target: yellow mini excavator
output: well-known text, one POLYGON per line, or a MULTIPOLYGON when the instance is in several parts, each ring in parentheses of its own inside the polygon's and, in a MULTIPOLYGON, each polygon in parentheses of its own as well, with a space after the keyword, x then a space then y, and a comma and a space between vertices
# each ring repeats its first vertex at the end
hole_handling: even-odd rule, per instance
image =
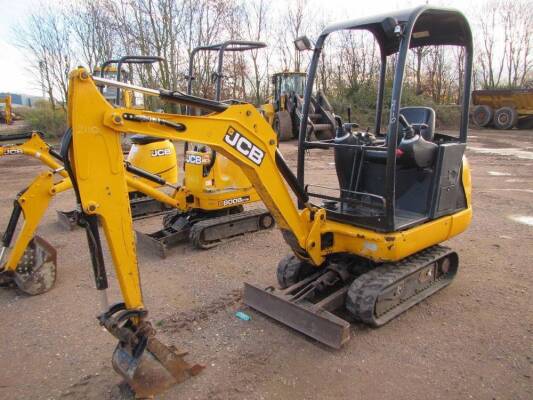
MULTIPOLYGON (((223 155, 216 152, 204 145, 186 141, 184 148, 184 177, 182 190, 187 190, 190 196, 186 198, 187 209, 183 208, 164 216, 162 229, 151 233, 137 232, 138 247, 165 258, 169 249, 181 241, 189 239, 196 248, 208 249, 226 240, 238 237, 244 234, 271 228, 275 222, 269 212, 263 208, 244 210, 245 206, 261 200, 247 178, 240 168, 223 155)), ((257 50, 266 47, 266 43, 254 41, 229 40, 215 44, 196 47, 191 51, 187 79, 187 94, 192 95, 193 89, 195 56, 201 52, 215 52, 217 57, 216 69, 212 76, 212 81, 215 85, 215 101, 221 101, 222 94, 224 58, 226 52, 234 53, 257 50)), ((187 112, 190 116, 195 112, 194 107, 187 107, 187 112)), ((235 103, 239 100, 226 100, 225 103, 235 103)))
POLYGON ((179 352, 171 350, 158 341, 148 319, 142 296, 128 196, 127 176, 120 145, 120 134, 135 132, 158 137, 204 144, 231 160, 242 169, 273 216, 293 254, 280 261, 277 273, 281 291, 245 284, 245 303, 332 347, 339 347, 349 339, 349 323, 335 312, 341 308, 353 318, 374 326, 380 326, 450 283, 456 274, 460 260, 456 252, 440 244, 466 230, 472 217, 470 169, 464 155, 466 145, 473 51, 471 31, 466 18, 456 10, 424 6, 418 8, 330 25, 320 35, 315 45, 304 98, 303 117, 309 112, 310 95, 324 43, 330 34, 340 31, 361 29, 371 31, 381 50, 381 75, 379 81, 375 133, 380 134, 386 64, 392 55, 395 59, 394 78, 388 124, 384 138, 374 139, 337 119, 335 140, 309 140, 300 131, 297 177, 290 170, 278 148, 276 134, 255 107, 249 104, 227 104, 164 89, 154 90, 92 76, 83 67, 72 71, 69 79, 68 130, 62 143, 61 154, 86 219, 90 221, 100 219, 112 257, 123 301, 109 307, 107 301, 107 276, 96 222, 86 224, 97 289, 101 292, 103 312, 98 318, 101 324, 120 341, 113 355, 113 365, 141 398, 155 394, 198 373, 202 367, 187 363, 179 352), (456 135, 434 132, 435 113, 431 108, 400 106, 406 58, 410 47, 448 45, 464 47, 464 70, 460 126, 456 135), (97 84, 135 90, 168 101, 208 110, 211 114, 199 116, 165 114, 111 106, 99 92, 97 84), (305 183, 305 151, 333 151, 339 188, 336 193, 325 194, 305 183), (291 193, 299 200, 295 205, 291 193))

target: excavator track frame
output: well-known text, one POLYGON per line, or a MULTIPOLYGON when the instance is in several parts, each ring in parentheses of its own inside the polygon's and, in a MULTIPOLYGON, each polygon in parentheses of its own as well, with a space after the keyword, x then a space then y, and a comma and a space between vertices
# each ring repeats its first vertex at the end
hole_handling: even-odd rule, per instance
POLYGON ((282 290, 276 290, 272 287, 262 288, 245 282, 244 303, 250 307, 328 346, 338 349, 350 340, 350 327, 353 320, 375 327, 382 326, 410 308, 426 299, 451 283, 458 269, 458 255, 450 249, 437 245, 395 263, 385 263, 359 275, 353 274, 324 297, 318 296, 301 296, 308 288, 316 286, 315 282, 323 276, 324 270, 313 274, 282 290))

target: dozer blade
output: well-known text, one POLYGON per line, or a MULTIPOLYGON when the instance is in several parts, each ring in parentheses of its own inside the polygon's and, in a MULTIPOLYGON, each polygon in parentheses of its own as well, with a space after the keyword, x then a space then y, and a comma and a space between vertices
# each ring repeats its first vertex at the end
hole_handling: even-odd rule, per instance
POLYGON ((191 365, 182 359, 185 354, 180 354, 174 350, 166 346, 154 337, 149 337, 146 348, 140 356, 133 356, 127 346, 121 343, 118 344, 114 352, 112 362, 115 371, 122 376, 135 393, 137 398, 143 398, 157 395, 199 373, 205 367, 198 365, 191 365))
POLYGON ((245 282, 244 293, 244 303, 250 307, 314 339, 331 347, 338 349, 350 339, 350 323, 327 311, 338 307, 339 303, 343 302, 346 291, 342 290, 337 292, 320 302, 315 304, 303 301, 294 303, 287 294, 292 290, 290 287, 282 291, 266 290, 245 282))
POLYGON ((55 248, 42 238, 36 235, 30 242, 24 254, 15 271, 13 279, 19 289, 25 293, 31 295, 38 295, 47 292, 54 286, 56 278, 57 256, 55 248))
POLYGON ((137 245, 140 250, 149 254, 153 254, 162 258, 166 258, 170 249, 183 241, 188 239, 189 230, 177 231, 171 228, 164 228, 160 230, 152 233, 145 233, 136 231, 136 235, 137 245))

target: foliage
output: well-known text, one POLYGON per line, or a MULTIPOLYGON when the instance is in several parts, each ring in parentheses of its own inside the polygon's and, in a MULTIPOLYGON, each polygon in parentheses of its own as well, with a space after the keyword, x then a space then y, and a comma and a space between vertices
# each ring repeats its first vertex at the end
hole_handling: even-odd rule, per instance
POLYGON ((52 107, 51 103, 47 101, 39 101, 31 108, 17 108, 17 111, 30 126, 31 129, 41 131, 48 137, 58 137, 62 135, 66 129, 66 111, 61 107, 52 107))

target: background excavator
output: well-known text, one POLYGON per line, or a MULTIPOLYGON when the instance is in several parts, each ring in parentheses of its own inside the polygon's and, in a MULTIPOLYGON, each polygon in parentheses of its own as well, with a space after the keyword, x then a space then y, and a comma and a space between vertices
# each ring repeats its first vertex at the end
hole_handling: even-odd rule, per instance
MULTIPOLYGON (((178 230, 168 227, 145 239, 145 234, 137 233, 138 241, 164 257, 170 246, 191 236, 196 247, 208 248, 218 244, 225 238, 272 227, 273 220, 269 213, 263 210, 242 211, 242 203, 256 202, 259 198, 240 169, 223 156, 219 156, 216 162, 209 162, 217 155, 206 148, 185 151, 185 174, 184 185, 177 187, 177 159, 174 146, 169 140, 145 135, 130 135, 132 144, 125 162, 132 215, 134 219, 165 210, 181 210, 170 218, 184 221, 178 230), (161 191, 162 186, 174 189, 172 195, 161 191), (164 157, 155 157, 154 153, 163 152, 164 157), (217 228, 224 232, 212 232, 217 228)), ((43 135, 37 132, 29 132, 24 134, 4 135, 0 139, 8 144, 0 145, 0 156, 26 155, 39 159, 50 170, 38 175, 31 184, 17 195, 10 221, 2 239, 0 259, 0 284, 7 285, 14 284, 26 294, 34 295, 44 293, 54 286, 57 267, 56 251, 45 239, 35 234, 37 227, 54 196, 73 187, 62 165, 62 157, 42 139, 43 135), (15 236, 15 230, 21 215, 23 219, 21 231, 15 236), (53 181, 56 174, 65 179, 53 181)), ((94 72, 101 77, 114 78, 120 81, 127 81, 123 67, 125 63, 144 64, 159 61, 159 57, 143 56, 126 56, 116 60, 108 60, 94 72)), ((107 101, 117 107, 121 105, 143 110, 142 94, 113 87, 100 86, 100 90, 107 101)), ((201 50, 215 50, 223 56, 224 50, 241 51, 264 47, 264 43, 257 42, 229 41, 221 44, 196 49, 195 53, 201 50)), ((86 222, 79 210, 67 212, 57 211, 61 222, 68 227, 83 226, 86 222)), ((219 58, 218 77, 222 71, 221 57, 219 58)), ((189 87, 190 91, 192 77, 192 60, 189 87)), ((217 96, 220 96, 220 87, 217 83, 217 96)))
POLYGON ((83 68, 70 72, 68 118, 69 129, 63 140, 61 153, 86 219, 101 219, 124 301, 109 307, 106 294, 107 278, 96 222, 87 226, 97 289, 101 292, 103 312, 99 317, 100 323, 120 341, 112 357, 114 366, 140 397, 155 394, 198 373, 201 367, 187 363, 181 354, 168 348, 156 339, 143 302, 133 236, 126 181, 119 139, 121 133, 137 132, 153 136, 205 144, 234 162, 242 169, 272 214, 293 254, 280 261, 277 274, 282 291, 245 284, 245 303, 332 347, 339 347, 349 339, 349 323, 337 311, 347 312, 351 317, 373 326, 380 326, 449 284, 455 276, 459 265, 458 253, 440 244, 466 230, 472 217, 470 170, 464 154, 467 136, 473 48, 471 30, 465 17, 456 10, 424 6, 413 9, 326 26, 316 42, 304 97, 303 122, 309 114, 312 88, 324 43, 331 33, 347 30, 366 29, 372 33, 381 50, 382 71, 378 89, 375 133, 380 135, 386 65, 391 55, 396 59, 388 128, 383 138, 372 139, 353 131, 354 125, 337 120, 335 140, 307 140, 305 123, 300 128, 297 177, 290 170, 277 146, 277 135, 254 106, 247 104, 228 104, 163 89, 155 90, 93 77, 83 68), (434 110, 424 107, 401 107, 401 96, 408 49, 432 45, 450 45, 464 47, 464 80, 460 127, 456 135, 434 132, 434 110), (96 84, 114 85, 135 90, 160 99, 209 110, 211 114, 200 116, 176 115, 113 107, 99 93, 96 84), (327 196, 305 182, 305 151, 333 150, 339 188, 327 196))
MULTIPOLYGON (((302 116, 302 111, 306 73, 300 72, 283 72, 272 75, 273 94, 268 103, 263 105, 262 109, 267 119, 271 124, 278 137, 278 141, 287 141, 298 137, 299 129, 302 116)), ((335 132, 335 115, 332 107, 322 91, 318 91, 315 95, 311 97, 311 110, 308 116, 306 134, 308 138, 312 135, 319 140, 333 139, 335 132)))
MULTIPOLYGON (((271 228, 274 222, 268 211, 263 209, 245 210, 243 206, 259 201, 259 197, 246 176, 234 163, 224 156, 201 144, 186 141, 184 148, 184 174, 183 185, 191 194, 189 201, 190 205, 188 209, 180 209, 164 217, 162 229, 152 233, 137 232, 138 246, 165 258, 169 249, 184 240, 190 239, 195 247, 206 249, 217 245, 226 240, 238 237, 244 234, 271 228)), ((257 50, 266 47, 266 43, 254 41, 230 40, 221 43, 197 47, 192 50, 190 57, 187 78, 187 94, 192 96, 193 90, 195 56, 201 52, 215 52, 217 63, 211 81, 215 86, 215 101, 221 101, 224 75, 224 57, 227 52, 233 53, 257 50)), ((202 110, 187 107, 187 114, 191 115, 202 110)), ((224 102, 231 103, 240 101, 232 99, 224 102)))
MULTIPOLYGON (((0 136, 0 157, 13 156, 27 156, 35 158, 48 168, 46 172, 39 173, 30 185, 17 194, 9 221, 1 240, 0 251, 0 285, 7 286, 14 284, 26 294, 35 295, 43 293, 51 289, 55 281, 57 266, 56 252, 53 246, 36 234, 36 230, 52 200, 57 194, 72 189, 72 183, 63 165, 63 160, 59 153, 43 140, 44 133, 34 131, 20 134, 9 134, 0 136), (20 230, 16 233, 20 218, 24 218, 20 230)), ((126 162, 128 173, 126 178, 129 192, 136 191, 157 200, 171 209, 178 207, 179 201, 184 202, 185 196, 171 196, 159 190, 156 186, 169 186, 176 190, 175 186, 167 182, 160 176, 149 173, 126 162)), ((82 213, 76 217, 81 226, 85 224, 82 213)))

